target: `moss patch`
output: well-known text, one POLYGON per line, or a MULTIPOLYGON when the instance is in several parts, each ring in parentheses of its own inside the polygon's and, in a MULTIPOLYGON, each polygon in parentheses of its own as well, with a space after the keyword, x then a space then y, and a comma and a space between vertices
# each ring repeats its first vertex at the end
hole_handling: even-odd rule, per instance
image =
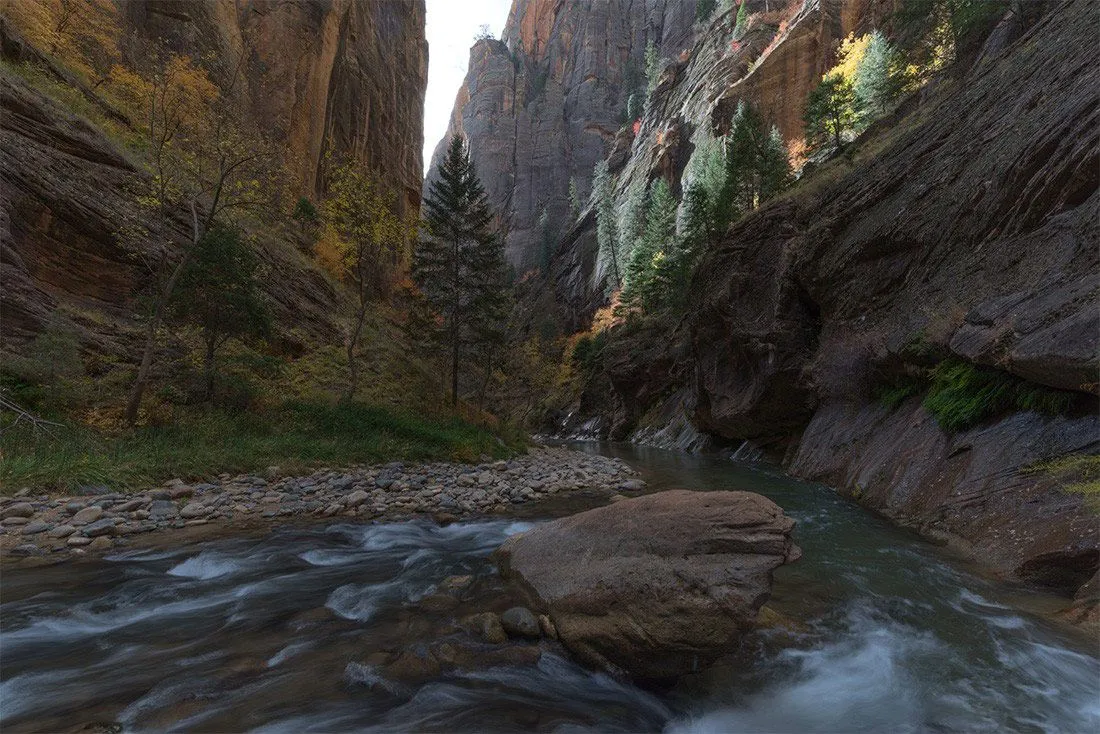
POLYGON ((1059 489, 1064 492, 1084 495, 1086 505, 1095 512, 1100 513, 1100 456, 1084 454, 1072 454, 1035 464, 1025 469, 1025 473, 1046 475, 1054 478, 1059 484, 1059 489))

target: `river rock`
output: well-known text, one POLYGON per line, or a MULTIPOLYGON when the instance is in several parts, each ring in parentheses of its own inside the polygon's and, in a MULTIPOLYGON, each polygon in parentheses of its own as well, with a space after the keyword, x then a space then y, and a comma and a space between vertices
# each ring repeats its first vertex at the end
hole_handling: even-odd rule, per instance
POLYGON ((25 518, 29 517, 33 514, 34 510, 33 506, 29 503, 25 502, 21 502, 10 505, 4 508, 0 515, 4 519, 15 517, 21 517, 25 518))
POLYGON ((11 549, 10 553, 15 556, 21 556, 25 557, 34 556, 42 556, 46 552, 34 543, 23 543, 11 549))
POLYGON ((89 551, 100 552, 110 549, 113 545, 113 541, 108 537, 101 535, 101 536, 94 538, 87 548, 89 551))
POLYGON ((626 500, 544 524, 507 540, 494 556, 506 581, 532 608, 549 615, 560 640, 577 659, 590 666, 620 669, 640 678, 661 679, 688 673, 728 652, 753 625, 758 611, 770 595, 772 570, 801 556, 790 537, 794 524, 773 501, 749 492, 699 492, 672 490, 626 500))
POLYGON ((95 522, 100 519, 103 514, 103 509, 97 505, 93 505, 80 510, 71 518, 71 524, 79 526, 95 522))
POLYGON ((540 638, 540 626, 537 618, 527 607, 512 607, 500 615, 500 622, 503 628, 510 636, 532 638, 540 638))
POLYGON ((64 538, 69 536, 76 532, 76 528, 72 525, 65 524, 57 526, 48 532, 48 536, 52 538, 64 538))
POLYGON ((38 520, 32 521, 22 527, 22 535, 34 535, 45 531, 49 529, 49 524, 43 521, 38 520))
POLYGON ((356 490, 348 495, 345 501, 348 507, 356 507, 369 499, 368 493, 362 490, 356 490))
POLYGON ((103 518, 87 525, 83 530, 83 535, 92 538, 116 533, 115 525, 118 521, 117 518, 111 518, 103 518))
POLYGON ((193 502, 186 505, 179 513, 182 518, 189 519, 198 518, 207 514, 210 510, 200 503, 193 502))
POLYGON ((486 642, 497 644, 507 642, 507 637, 499 616, 490 612, 485 612, 472 615, 461 620, 462 626, 480 637, 486 642))

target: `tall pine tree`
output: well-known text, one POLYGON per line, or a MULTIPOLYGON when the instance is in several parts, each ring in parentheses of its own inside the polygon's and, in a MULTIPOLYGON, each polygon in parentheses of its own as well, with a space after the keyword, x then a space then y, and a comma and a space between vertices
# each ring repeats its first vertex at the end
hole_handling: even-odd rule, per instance
POLYGON ((665 180, 658 177, 650 186, 646 212, 645 227, 642 237, 631 253, 626 270, 626 281, 623 292, 623 301, 640 303, 646 310, 653 310, 660 307, 663 295, 668 292, 667 273, 667 259, 674 245, 677 205, 677 201, 665 180))
POLYGON ((593 184, 597 224, 597 238, 600 261, 608 264, 610 273, 609 281, 612 292, 622 286, 622 277, 619 248, 619 241, 615 211, 614 192, 614 182, 609 172, 607 160, 601 160, 595 166, 593 184))
POLYGON ((425 198, 424 230, 414 255, 413 276, 428 302, 442 317, 441 340, 449 355, 452 405, 457 404, 460 388, 460 371, 465 358, 477 358, 488 366, 496 349, 503 341, 508 305, 506 286, 507 275, 502 242, 491 229, 493 218, 483 186, 478 178, 463 138, 457 134, 452 139, 425 198))

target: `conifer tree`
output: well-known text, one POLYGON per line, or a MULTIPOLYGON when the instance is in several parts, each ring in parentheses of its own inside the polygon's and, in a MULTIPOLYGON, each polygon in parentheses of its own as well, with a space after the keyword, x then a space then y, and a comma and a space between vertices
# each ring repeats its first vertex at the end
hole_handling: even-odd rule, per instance
POLYGON ((768 199, 785 189, 790 183, 792 175, 788 152, 787 148, 777 127, 773 125, 763 144, 758 164, 759 172, 759 197, 761 201, 768 199))
POLYGON ((748 14, 746 0, 740 0, 737 13, 733 35, 734 40, 740 40, 745 34, 748 14))
POLYGON ((731 130, 726 139, 725 175, 715 200, 710 201, 715 231, 722 231, 732 222, 782 190, 789 184, 791 175, 787 149, 778 131, 774 126, 768 132, 762 117, 751 105, 741 100, 731 122, 731 130))
POLYGON ((661 69, 660 58, 656 46, 652 40, 648 40, 644 55, 645 69, 647 84, 647 94, 651 94, 656 89, 661 69))
POLYGON ((598 257, 600 261, 609 264, 611 289, 616 290, 622 286, 622 278, 616 217, 614 209, 614 183, 608 169, 607 160, 602 160, 597 163, 594 172, 593 184, 597 222, 597 239, 599 251, 598 257))
POLYGON ((575 221, 581 210, 582 206, 577 179, 576 177, 570 177, 568 192, 571 215, 575 221))
POLYGON ((900 93, 903 83, 899 55, 881 31, 876 30, 872 34, 864 54, 856 70, 853 86, 854 101, 860 122, 863 127, 886 114, 890 106, 900 93))
POLYGON ((270 331, 270 319, 266 304, 259 290, 257 279, 259 260, 237 230, 215 223, 198 243, 183 269, 169 304, 169 315, 177 322, 191 323, 199 327, 204 345, 204 369, 206 398, 211 400, 214 390, 217 350, 230 338, 242 339, 264 336, 270 331))
POLYGON ((650 185, 644 232, 638 244, 634 249, 627 265, 627 276, 623 294, 624 301, 640 303, 646 310, 654 310, 661 305, 662 295, 668 292, 667 273, 667 258, 672 246, 675 233, 677 202, 666 182, 659 178, 650 185))
POLYGON ((425 199, 424 231, 414 255, 413 276, 427 300, 442 317, 441 336, 449 354, 451 403, 458 404, 461 364, 466 357, 490 358, 503 338, 507 308, 506 273, 502 242, 491 229, 493 218, 484 189, 477 175, 462 136, 457 135, 452 138, 425 199))

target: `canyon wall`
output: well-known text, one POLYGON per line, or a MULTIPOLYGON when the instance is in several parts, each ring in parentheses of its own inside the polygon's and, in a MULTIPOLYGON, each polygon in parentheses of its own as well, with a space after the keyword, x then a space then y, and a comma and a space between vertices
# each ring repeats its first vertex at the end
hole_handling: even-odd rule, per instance
MULTIPOLYGON (((427 66, 423 0, 400 2, 280 2, 265 0, 135 0, 120 5, 123 39, 136 35, 164 39, 176 50, 200 60, 225 85, 237 63, 242 64, 246 109, 254 124, 285 144, 298 194, 315 199, 323 187, 321 158, 328 149, 363 163, 386 184, 402 192, 407 206, 419 206, 422 168, 422 118, 427 66)), ((6 68, 0 74, 4 92, 0 131, 0 162, 5 176, 0 205, 3 216, 3 342, 8 346, 34 335, 60 305, 75 322, 85 343, 112 354, 124 353, 135 291, 148 278, 147 253, 128 251, 115 232, 131 205, 124 183, 138 168, 132 156, 71 109, 42 93, 18 74, 6 68)), ((340 290, 290 245, 265 240, 257 244, 272 276, 264 280, 281 322, 305 339, 338 340, 340 290)), ((5 61, 48 64, 42 49, 33 49, 1 15, 5 61)))
POLYGON ((392 185, 399 185, 408 203, 417 205, 422 175, 422 120, 428 56, 424 34, 425 0, 393 2, 356 2, 352 0, 288 3, 277 0, 204 0, 133 0, 123 4, 128 25, 149 38, 163 38, 178 51, 195 55, 213 68, 215 78, 228 78, 236 63, 242 63, 249 105, 254 120, 284 142, 295 165, 301 195, 316 196, 322 188, 321 158, 329 150, 359 160, 392 185))
MULTIPOLYGON (((1100 195, 1100 77, 1093 73, 1096 19, 1088 0, 1031 6, 1025 22, 1009 10, 980 53, 949 71, 863 135, 841 156, 809 173, 791 190, 738 222, 708 251, 692 279, 686 315, 627 329, 603 351, 603 371, 592 381, 572 421, 602 419, 603 435, 626 439, 636 427, 676 421, 682 410, 701 431, 734 444, 746 439, 772 446, 793 474, 829 483, 879 512, 957 545, 1005 576, 1043 583, 1070 593, 1095 586, 1100 554, 1096 515, 1082 494, 1064 491, 1076 478, 1042 468, 1062 456, 1100 454, 1097 377, 1100 372, 1100 195), (1071 406, 1052 415, 1023 410, 1003 412, 963 431, 945 431, 922 405, 920 392, 891 409, 875 397, 877 387, 954 359, 1072 397, 1071 406)), ((707 98, 719 107, 771 63, 783 70, 781 41, 760 64, 718 95, 703 93, 710 70, 739 62, 716 47, 697 45, 694 59, 667 69, 637 136, 610 154, 621 196, 631 183, 663 176, 678 186, 707 98)), ((552 270, 554 288, 578 326, 602 299, 591 214, 585 212, 562 245, 552 270)), ((782 125, 786 100, 759 98, 767 116, 782 125)), ((790 40, 811 17, 805 10, 786 29, 790 40)), ((787 88, 760 78, 758 91, 787 88)), ((737 53, 754 43, 749 31, 737 53)))
POLYGON ((595 162, 604 158, 617 130, 626 122, 626 107, 630 92, 645 88, 644 59, 646 44, 652 41, 665 57, 692 46, 694 3, 681 0, 514 0, 501 40, 478 40, 472 47, 468 72, 456 100, 446 138, 436 146, 432 169, 452 135, 459 132, 468 138, 471 154, 506 237, 506 252, 509 262, 519 271, 545 266, 561 231, 569 227, 575 216, 569 201, 570 182, 574 180, 581 200, 588 199, 595 162))

